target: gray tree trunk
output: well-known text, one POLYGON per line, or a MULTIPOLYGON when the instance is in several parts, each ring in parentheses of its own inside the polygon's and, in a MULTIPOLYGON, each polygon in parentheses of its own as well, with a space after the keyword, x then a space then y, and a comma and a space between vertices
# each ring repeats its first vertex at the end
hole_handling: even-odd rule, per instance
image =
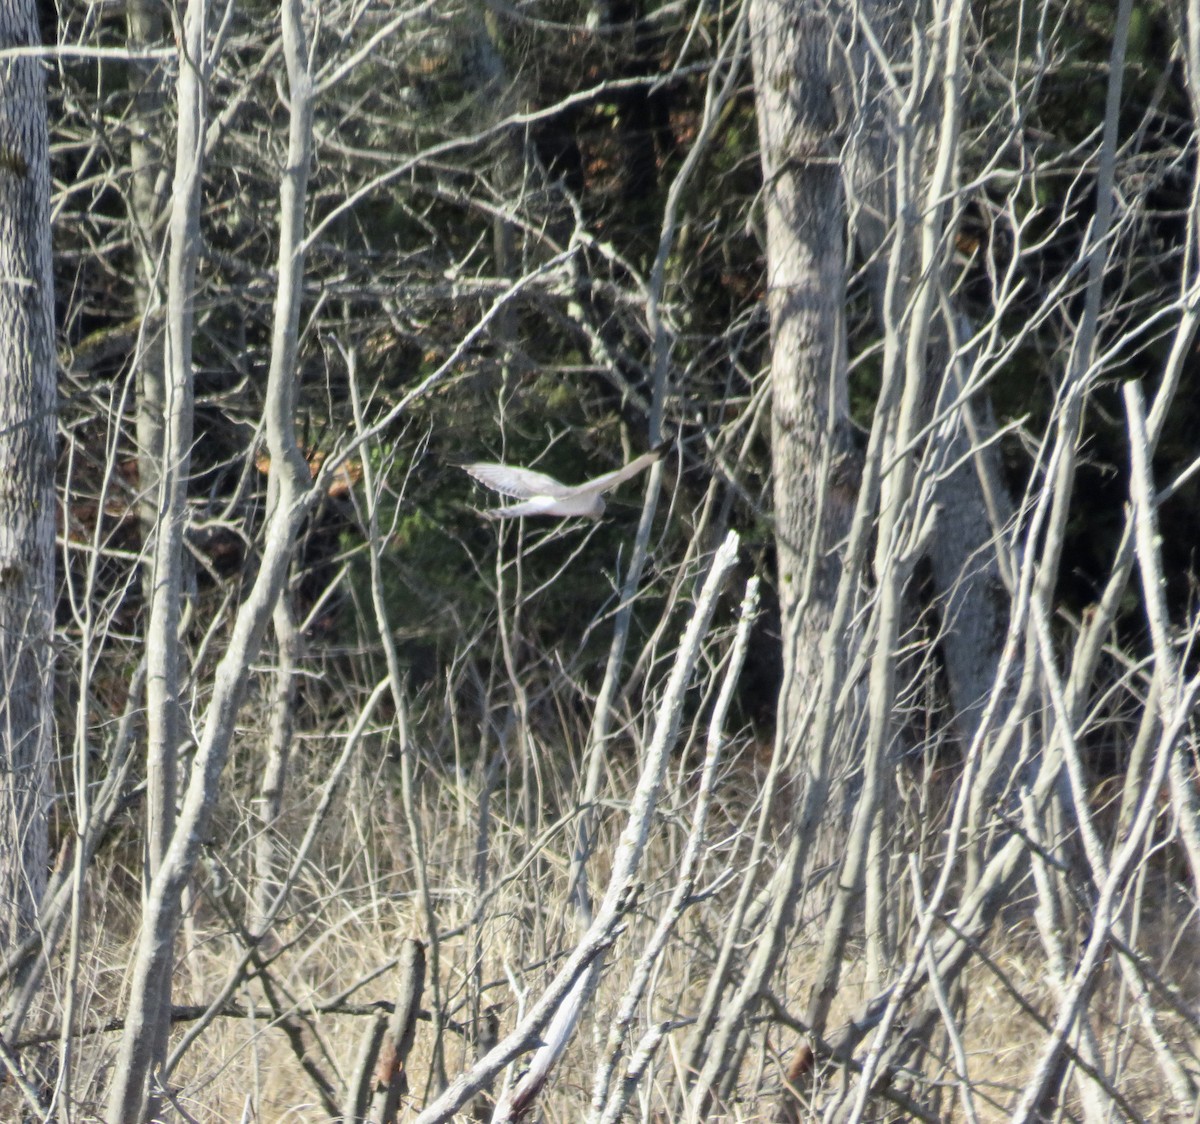
MULTIPOLYGON (((46 97, 42 62, 33 56, 0 60, 0 840, 0 948, 10 949, 31 930, 45 883, 47 862, 47 806, 50 796, 52 638, 54 586, 56 373, 49 208, 50 189, 46 97)), ((0 6, 0 49, 35 46, 40 42, 36 4, 31 0, 14 0, 0 6)))
POLYGON ((849 418, 844 313, 846 284, 845 271, 844 203, 840 180, 837 110, 831 92, 829 26, 818 5, 799 0, 756 0, 751 9, 752 45, 766 217, 767 296, 771 329, 772 449, 776 545, 784 675, 778 711, 779 738, 785 742, 802 736, 804 717, 819 680, 822 642, 829 623, 841 570, 837 547, 849 530, 857 492, 858 466, 849 418))
MULTIPOLYGON (((163 333, 162 329, 161 242, 160 220, 162 216, 166 181, 162 144, 164 138, 166 98, 164 70, 159 60, 131 60, 127 66, 133 93, 130 156, 131 169, 130 226, 134 238, 136 271, 134 287, 141 317, 141 330, 136 351, 138 470, 141 499, 139 513, 144 543, 152 543, 159 510, 158 495, 163 447, 165 385, 163 333)), ((153 0, 127 0, 128 44, 134 51, 162 46, 164 8, 153 0)), ((147 605, 153 594, 153 568, 148 559, 144 567, 143 590, 147 605)))
MULTIPOLYGON (((177 755, 184 725, 180 701, 177 633, 182 597, 182 533, 191 434, 190 369, 190 324, 182 323, 191 303, 175 301, 169 310, 172 317, 164 326, 161 231, 167 182, 162 146, 166 104, 162 64, 156 60, 130 62, 131 82, 135 85, 131 151, 131 227, 135 242, 135 292, 143 319, 136 352, 138 472, 140 493, 139 516, 144 546, 142 588, 151 621, 146 634, 149 666, 147 720, 146 879, 152 878, 159 867, 173 828, 177 784, 177 755), (168 335, 171 340, 171 381, 168 385, 168 335)), ((163 41, 163 7, 154 0, 128 0, 127 15, 129 45, 132 49, 160 47, 163 41)), ((172 269, 183 262, 172 256, 172 269)))
MULTIPOLYGON (((147 399, 144 381, 139 436, 153 446, 142 450, 141 463, 155 473, 151 498, 156 507, 148 580, 149 606, 146 640, 147 678, 147 783, 145 869, 148 908, 174 833, 178 757, 185 729, 182 722, 179 629, 183 596, 183 542, 192 435, 192 333, 194 317, 194 284, 200 246, 200 200, 207 55, 205 5, 190 2, 183 18, 183 42, 177 86, 178 112, 173 200, 170 217, 165 336, 161 361, 151 359, 146 370, 162 380, 148 392, 162 397, 160 404, 147 399), (150 437, 142 430, 147 409, 153 414, 150 437)), ((169 1036, 174 933, 167 942, 159 941, 159 954, 128 1017, 109 1108, 110 1119, 123 1123, 140 1119, 150 1093, 150 1072, 165 1059, 169 1036)), ((131 11, 131 32, 151 34, 154 27, 139 27, 131 11)))
POLYGON ((788 845, 771 883, 771 912, 735 994, 724 1004, 715 1028, 701 1040, 693 1039, 692 1064, 700 1069, 692 1094, 693 1109, 707 1113, 713 1095, 734 1083, 748 1039, 743 1029, 792 929, 800 880, 817 859, 819 823, 825 818, 830 774, 846 761, 849 742, 845 727, 833 719, 836 674, 831 669, 847 663, 834 644, 848 648, 848 636, 836 635, 835 615, 849 626, 846 605, 838 601, 843 565, 839 548, 851 530, 861 473, 849 418, 844 310, 846 290, 844 220, 828 23, 821 5, 802 0, 751 0, 750 29, 766 215, 767 297, 771 330, 772 445, 778 592, 780 601, 783 674, 776 719, 776 762, 794 759, 797 798, 788 845))

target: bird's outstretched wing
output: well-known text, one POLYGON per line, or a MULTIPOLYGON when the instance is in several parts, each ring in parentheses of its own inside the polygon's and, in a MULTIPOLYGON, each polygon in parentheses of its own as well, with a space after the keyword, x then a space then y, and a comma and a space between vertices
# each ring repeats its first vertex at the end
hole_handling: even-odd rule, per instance
POLYGON ((467 473, 487 486, 504 495, 522 499, 538 496, 559 496, 571 494, 574 489, 547 475, 528 469, 495 463, 476 463, 462 466, 467 473))
POLYGON ((622 467, 588 481, 578 486, 578 492, 582 493, 599 494, 608 491, 635 476, 662 458, 670 446, 670 442, 663 442, 648 452, 636 458, 622 467))
POLYGON ((562 518, 576 516, 599 519, 605 508, 602 494, 639 473, 663 456, 670 443, 664 443, 622 467, 579 485, 566 485, 552 477, 529 469, 494 463, 478 463, 463 465, 464 470, 477 480, 501 494, 519 499, 524 502, 481 512, 488 519, 504 519, 530 515, 548 515, 562 518))

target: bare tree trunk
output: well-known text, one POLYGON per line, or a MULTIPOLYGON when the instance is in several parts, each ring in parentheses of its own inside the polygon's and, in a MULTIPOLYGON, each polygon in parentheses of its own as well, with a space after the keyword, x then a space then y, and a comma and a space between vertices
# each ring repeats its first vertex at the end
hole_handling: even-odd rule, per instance
POLYGON ((839 163, 838 117, 831 90, 830 29, 822 5, 800 0, 755 0, 751 7, 751 34, 767 228, 767 296, 771 325, 772 449, 776 547, 784 671, 778 714, 778 742, 789 745, 803 736, 806 713, 820 674, 822 643, 829 623, 841 569, 837 546, 849 530, 857 489, 857 463, 849 418, 844 320, 846 251, 839 163))
MULTIPOLYGON (((176 251, 174 227, 166 283, 170 288, 167 309, 163 308, 163 274, 159 231, 166 185, 162 145, 166 103, 161 63, 137 59, 130 63, 131 80, 135 83, 131 147, 131 228, 134 238, 136 271, 134 289, 142 319, 135 359, 137 384, 136 425, 138 452, 139 514, 143 546, 142 591, 147 613, 147 784, 144 876, 147 884, 159 867, 173 827, 178 780, 177 758, 184 727, 179 689, 180 675, 177 637, 181 610, 184 561, 182 547, 192 431, 191 376, 191 288, 199 244, 176 251)), ((150 0, 127 0, 128 43, 134 51, 162 46, 164 8, 150 0)), ((198 148, 181 153, 197 166, 189 173, 198 189, 200 170, 198 148)), ((197 143, 203 136, 205 111, 198 105, 199 120, 192 122, 197 143)), ((176 207, 200 207, 197 197, 177 197, 176 207)), ((176 185, 181 173, 177 152, 176 185)), ((202 85, 195 87, 197 99, 202 97, 202 85)))
POLYGON ((292 615, 286 592, 278 600, 273 616, 273 625, 278 645, 278 665, 275 669, 265 768, 256 803, 257 833, 254 852, 255 882, 246 925, 247 930, 255 939, 267 936, 272 924, 272 906, 281 886, 278 869, 278 821, 283 809, 294 730, 293 723, 297 691, 297 666, 301 645, 301 636, 292 615))
MULTIPOLYGON (((202 178, 202 148, 206 116, 204 70, 207 64, 206 5, 200 0, 192 0, 185 13, 177 90, 178 116, 173 204, 170 216, 165 335, 160 383, 148 387, 138 434, 148 427, 148 463, 157 474, 154 491, 156 507, 149 575, 149 606, 146 641, 147 675, 147 778, 145 872, 149 899, 174 832, 179 748, 183 735, 179 633, 183 595, 182 568, 193 416, 192 337, 194 314, 194 282, 200 247, 200 193, 202 178)), ((149 1094, 148 1074, 165 1059, 169 1030, 174 933, 154 963, 136 1013, 131 1009, 131 1029, 126 1034, 109 1116, 121 1121, 138 1119, 149 1094), (122 1073, 135 1078, 126 1086, 120 1079, 122 1073)), ((158 378, 158 360, 152 359, 143 377, 158 378)), ((152 301, 152 282, 143 282, 152 301)), ((153 34, 153 17, 143 32, 153 34)), ((131 17, 131 28, 137 33, 138 21, 131 17)))
POLYGON ((824 817, 830 773, 845 763, 849 731, 835 720, 830 667, 844 663, 832 646, 850 647, 833 619, 848 620, 847 606, 837 601, 845 561, 839 549, 851 528, 862 470, 849 417, 844 319, 846 255, 834 70, 830 59, 830 24, 825 5, 807 0, 752 0, 749 19, 766 218, 767 298, 771 328, 772 445, 777 580, 781 619, 783 676, 776 716, 775 761, 795 760, 796 809, 787 848, 772 879, 770 915, 735 997, 725 1004, 713 1031, 694 1037, 689 1049, 690 1064, 700 1069, 691 1097, 691 1114, 707 1114, 710 1099, 734 1082, 746 1040, 745 1024, 793 926, 799 885, 814 859, 811 843, 824 817), (814 717, 814 701, 821 696, 823 717, 814 717))
MULTIPOLYGON (((192 435, 192 292, 199 247, 200 142, 204 128, 203 85, 185 63, 179 79, 181 117, 176 165, 176 198, 172 215, 165 334, 160 336, 155 324, 160 303, 156 243, 158 154, 152 140, 154 111, 163 107, 149 73, 135 100, 145 116, 132 146, 133 196, 141 251, 136 289, 142 302, 143 322, 138 368, 137 424, 141 497, 139 514, 148 551, 143 570, 143 590, 147 608, 147 782, 144 878, 148 884, 160 866, 173 829, 178 781, 178 758, 184 734, 179 637, 183 592, 183 542, 192 435), (194 106, 185 102, 185 84, 194 106)), ((157 44, 162 34, 161 14, 151 5, 136 3, 129 10, 130 41, 133 46, 157 44)))
POLYGON ((771 327, 772 460, 777 578, 781 619, 783 677, 777 711, 776 755, 788 759, 799 750, 797 836, 783 864, 789 886, 781 892, 786 902, 772 923, 772 943, 778 945, 792 925, 797 885, 804 870, 837 858, 843 837, 840 828, 825 836, 816 853, 810 852, 814 800, 828 826, 842 817, 824 814, 829 778, 847 767, 851 736, 845 725, 828 726, 814 738, 812 700, 833 687, 822 682, 829 645, 850 647, 847 637, 831 627, 844 561, 840 548, 851 528, 862 470, 849 417, 844 309, 846 296, 845 214, 840 167, 839 116, 833 93, 840 70, 831 57, 831 15, 826 5, 805 0, 755 0, 751 7, 752 51, 767 225, 767 297, 771 327))
MULTIPOLYGON (((0 948, 12 949, 31 932, 45 885, 47 861, 47 807, 50 796, 52 649, 54 578, 56 373, 49 204, 50 186, 45 85, 40 59, 30 55, 0 60, 0 838, 0 948)), ((30 0, 0 5, 0 49, 27 47, 39 44, 37 5, 30 0)))
MULTIPOLYGON (((265 427, 272 468, 271 500, 263 557, 258 577, 234 624, 225 656, 214 673, 214 688, 175 830, 150 887, 133 967, 126 1025, 110 1090, 107 1118, 111 1124, 138 1124, 144 1117, 154 1060, 165 1052, 171 969, 183 890, 195 867, 217 797, 250 662, 257 652, 285 580, 297 533, 318 491, 309 488, 310 475, 296 442, 294 424, 296 350, 304 253, 302 236, 312 140, 312 97, 311 61, 298 0, 283 4, 282 26, 291 106, 288 155, 281 188, 279 279, 265 409, 265 427)), ((195 254, 198 242, 198 200, 202 110, 199 72, 205 58, 204 4, 196 0, 188 6, 184 27, 185 57, 181 65, 176 212, 172 221, 172 256, 177 238, 195 254)))
MULTIPOLYGON (((162 297, 159 226, 164 201, 165 169, 161 140, 164 134, 166 102, 163 67, 156 61, 133 58, 128 65, 131 82, 136 84, 133 93, 132 141, 130 146, 131 178, 131 230, 134 238, 136 271, 134 289, 141 316, 141 330, 136 351, 139 512, 144 545, 152 544, 157 523, 164 435, 165 396, 164 341, 161 328, 162 297)), ((127 0, 128 44, 133 51, 158 47, 163 43, 163 7, 152 0, 127 0)), ((153 597, 153 567, 148 557, 143 572, 143 597, 148 607, 153 597)))

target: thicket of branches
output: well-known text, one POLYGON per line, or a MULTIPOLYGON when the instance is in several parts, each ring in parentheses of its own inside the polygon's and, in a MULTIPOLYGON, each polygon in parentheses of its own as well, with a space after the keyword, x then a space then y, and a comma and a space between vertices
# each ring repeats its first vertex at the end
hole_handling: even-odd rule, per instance
POLYGON ((7 847, 0 872, 38 908, 3 902, 0 1116, 38 1121, 509 1120, 1190 1119, 1200 1095, 1200 802, 1195 721, 1196 332, 1200 313, 1200 10, 1196 4, 849 0, 746 0, 745 4, 253 2, 69 4, 44 14, 59 368, 53 760, 42 813, 5 796, 5 814, 40 847, 7 847), (666 441, 671 451, 593 521, 483 521, 464 461, 508 460, 576 482, 666 441))

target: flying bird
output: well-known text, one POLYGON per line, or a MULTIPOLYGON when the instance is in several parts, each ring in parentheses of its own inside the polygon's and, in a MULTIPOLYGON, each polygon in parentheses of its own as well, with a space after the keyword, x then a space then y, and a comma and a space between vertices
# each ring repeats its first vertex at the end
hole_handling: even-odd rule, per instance
POLYGON ((501 519, 532 515, 544 515, 562 518, 576 516, 598 519, 606 509, 604 494, 642 471, 663 457, 670 444, 664 442, 620 468, 578 485, 567 485, 548 475, 529 469, 496 463, 475 463, 462 466, 473 478, 503 495, 518 499, 522 502, 481 512, 488 519, 501 519))

